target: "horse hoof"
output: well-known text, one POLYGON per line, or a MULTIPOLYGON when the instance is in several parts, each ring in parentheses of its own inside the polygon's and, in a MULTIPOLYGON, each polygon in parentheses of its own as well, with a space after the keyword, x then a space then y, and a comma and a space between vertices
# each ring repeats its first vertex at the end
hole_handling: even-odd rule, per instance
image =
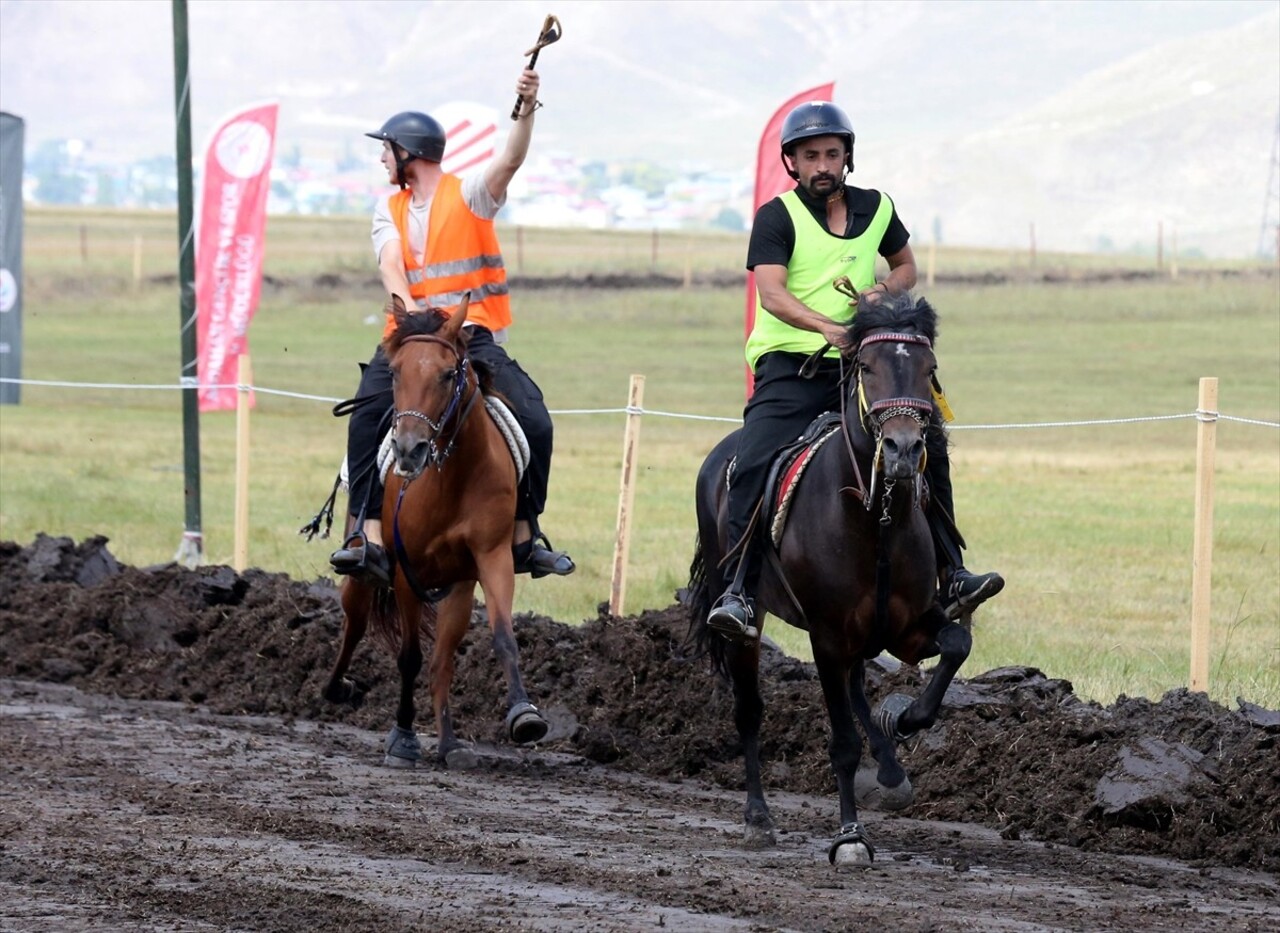
POLYGON ((861 843, 848 843, 837 847, 829 859, 836 868, 856 868, 863 869, 872 867, 874 863, 874 856, 868 845, 861 843))
POLYGON ((510 737, 516 744, 522 745, 536 743, 548 733, 549 725, 532 703, 524 702, 513 705, 506 718, 506 723, 510 737))
POLYGON ((479 760, 471 748, 461 746, 448 750, 444 756, 444 763, 449 770, 472 770, 478 766, 479 760))
POLYGON ((914 732, 904 733, 899 730, 899 723, 902 716, 905 712, 914 702, 913 698, 904 694, 894 693, 883 700, 873 714, 873 720, 877 726, 889 740, 896 743, 904 741, 912 736, 914 732))
POLYGON ((776 836, 772 826, 756 826, 747 824, 744 831, 744 844, 746 848, 754 850, 771 848, 776 845, 776 836))
POLYGON ((384 764, 389 766, 402 768, 415 766, 421 757, 421 746, 415 732, 394 725, 386 737, 384 745, 384 764))
POLYGON ((869 867, 874 863, 875 850, 862 824, 857 821, 843 825, 828 850, 829 861, 836 867, 865 868, 869 867))
POLYGON ((881 783, 878 778, 878 769, 874 767, 860 767, 855 774, 855 798, 859 806, 883 812, 892 812, 905 809, 913 803, 914 797, 913 788, 909 778, 904 775, 903 779, 896 787, 889 787, 881 783))
POLYGON ((323 693, 323 698, 328 702, 341 705, 350 702, 357 694, 357 685, 349 678, 343 676, 340 680, 329 682, 323 693))

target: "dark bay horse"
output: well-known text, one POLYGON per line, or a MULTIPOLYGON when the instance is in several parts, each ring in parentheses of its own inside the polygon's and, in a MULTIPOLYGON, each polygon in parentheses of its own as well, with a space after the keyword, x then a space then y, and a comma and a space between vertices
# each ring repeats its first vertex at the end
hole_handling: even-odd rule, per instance
POLYGON ((448 705, 456 651, 469 627, 476 583, 482 588, 496 655, 507 682, 507 730, 517 744, 536 742, 546 734, 548 725, 525 691, 519 669, 519 653, 513 630, 514 568, 512 549, 517 483, 516 467, 505 438, 486 410, 477 373, 467 357, 466 298, 452 316, 433 309, 409 314, 397 297, 388 307, 396 326, 383 342, 393 376, 394 412, 391 434, 395 468, 387 476, 382 514, 394 565, 392 590, 352 576, 345 578, 341 593, 344 621, 342 646, 324 694, 329 701, 342 702, 351 698, 354 684, 345 676, 355 648, 371 621, 388 644, 396 646, 401 689, 396 721, 386 740, 386 764, 412 767, 422 754, 414 728, 416 680, 423 664, 422 637, 425 630, 431 641, 429 680, 438 738, 438 755, 450 768, 474 767, 475 754, 457 738, 448 705))
MULTIPOLYGON (((969 630, 948 619, 936 601, 935 548, 922 506, 925 431, 941 430, 932 395, 936 314, 926 300, 902 296, 877 304, 862 303, 851 326, 844 368, 839 433, 814 451, 789 499, 789 514, 775 550, 772 541, 757 542, 767 552, 757 593, 758 621, 768 612, 808 632, 830 722, 829 753, 839 792, 840 828, 827 853, 833 865, 870 865, 875 851, 856 811, 865 775, 856 774, 863 744, 855 724, 861 723, 879 768, 865 788, 880 795, 887 809, 908 805, 911 785, 896 757, 894 743, 934 723, 946 688, 971 650, 969 630), (864 662, 885 651, 910 664, 941 655, 929 682, 915 701, 899 693, 888 698, 873 716, 864 689, 864 662)), ((729 466, 738 442, 737 431, 723 439, 705 459, 696 482, 698 541, 692 566, 688 601, 692 637, 734 686, 736 727, 743 743, 747 798, 745 812, 746 842, 753 847, 774 844, 774 825, 763 794, 759 740, 763 706, 758 677, 759 644, 732 644, 705 626, 709 609, 724 587, 719 569, 725 554, 724 507, 729 466)))

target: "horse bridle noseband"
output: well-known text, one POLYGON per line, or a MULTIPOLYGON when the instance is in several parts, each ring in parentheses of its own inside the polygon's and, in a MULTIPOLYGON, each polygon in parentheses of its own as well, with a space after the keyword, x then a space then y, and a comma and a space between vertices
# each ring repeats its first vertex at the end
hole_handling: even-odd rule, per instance
POLYGON ((468 379, 469 359, 453 342, 434 335, 415 334, 404 338, 403 342, 428 342, 443 345, 453 352, 458 362, 454 384, 450 398, 438 420, 433 420, 429 415, 417 410, 396 411, 392 420, 393 433, 402 418, 410 417, 423 421, 434 431, 428 442, 428 466, 440 467, 452 453, 461 425, 466 418, 480 393, 473 392, 464 409, 461 405, 468 379), (436 440, 443 436, 446 427, 456 415, 456 424, 447 444, 441 450, 436 440))

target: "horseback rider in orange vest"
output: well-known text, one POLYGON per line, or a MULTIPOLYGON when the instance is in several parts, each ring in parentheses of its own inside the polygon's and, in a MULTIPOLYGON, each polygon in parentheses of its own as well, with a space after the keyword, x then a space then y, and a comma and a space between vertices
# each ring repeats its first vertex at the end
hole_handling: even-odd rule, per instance
MULTIPOLYGON (((373 216, 372 237, 382 281, 389 296, 398 296, 407 308, 435 307, 451 314, 466 293, 471 295, 465 326, 471 330, 467 355, 490 371, 494 389, 504 397, 527 437, 531 457, 519 486, 513 547, 516 573, 568 575, 576 565, 566 552, 553 550, 537 524, 546 502, 552 447, 552 424, 540 389, 503 347, 512 319, 506 274, 493 220, 505 202, 508 186, 528 154, 540 81, 536 71, 525 69, 516 83, 521 108, 502 152, 482 171, 464 179, 441 170, 447 135, 437 119, 411 110, 394 115, 377 131, 366 135, 383 141, 382 163, 399 191, 379 200, 373 216)), ((391 374, 381 346, 363 371, 349 425, 348 442, 349 512, 360 524, 329 561, 338 574, 362 574, 389 583, 390 565, 383 543, 381 516, 382 485, 377 474, 376 454, 392 407, 391 374)))

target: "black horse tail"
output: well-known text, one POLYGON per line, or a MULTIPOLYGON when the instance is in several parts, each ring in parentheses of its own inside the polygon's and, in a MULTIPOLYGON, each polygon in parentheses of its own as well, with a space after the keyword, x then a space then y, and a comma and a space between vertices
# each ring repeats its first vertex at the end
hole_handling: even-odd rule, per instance
POLYGON ((683 603, 688 614, 689 624, 686 643, 692 652, 692 657, 708 657, 715 672, 728 680, 729 674, 726 658, 726 642, 706 625, 706 621, 718 592, 714 592, 709 580, 700 534, 695 540, 694 553, 689 572, 689 582, 683 603))

